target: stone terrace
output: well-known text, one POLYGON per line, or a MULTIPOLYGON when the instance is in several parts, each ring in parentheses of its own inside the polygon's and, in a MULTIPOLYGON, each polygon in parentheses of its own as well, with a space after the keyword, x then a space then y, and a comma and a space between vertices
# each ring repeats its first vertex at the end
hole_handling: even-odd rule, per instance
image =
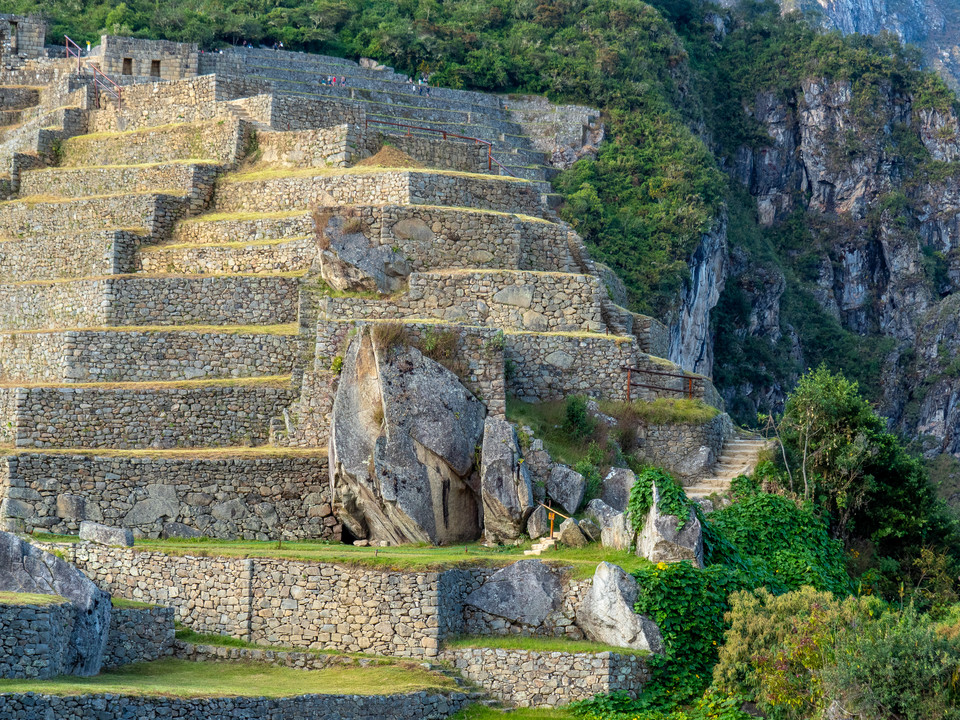
POLYGON ((615 307, 577 235, 554 215, 544 160, 496 97, 442 88, 422 95, 402 76, 333 58, 262 50, 239 50, 199 57, 199 76, 159 82, 129 77, 122 108, 96 103, 88 85, 60 61, 40 60, 1 77, 0 163, 11 163, 0 209, 0 444, 11 448, 0 466, 0 519, 12 528, 72 530, 84 519, 115 521, 142 535, 202 533, 219 537, 341 537, 325 483, 328 418, 337 382, 335 361, 350 330, 362 322, 402 321, 415 337, 448 331, 460 335, 465 381, 496 415, 504 412, 506 391, 527 399, 551 399, 575 392, 621 399, 625 392, 622 366, 674 368, 640 350, 655 347, 663 326, 615 307), (334 231, 391 251, 410 268, 388 291, 336 292, 319 279, 323 254, 334 231), (408 135, 386 123, 398 122, 488 139, 514 178, 488 163, 485 147, 415 130, 408 135), (423 167, 356 167, 388 143, 423 167), (347 77, 346 88, 319 84, 320 77, 347 77))

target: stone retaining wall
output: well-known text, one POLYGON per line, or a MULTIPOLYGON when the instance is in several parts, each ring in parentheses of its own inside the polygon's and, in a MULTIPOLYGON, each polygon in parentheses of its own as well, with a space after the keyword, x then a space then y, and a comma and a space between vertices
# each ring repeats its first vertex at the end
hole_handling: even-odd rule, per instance
POLYGON ((281 536, 285 539, 319 539, 339 541, 341 529, 331 509, 326 455, 290 456, 245 456, 174 458, 21 453, 0 459, 0 496, 7 500, 1 520, 14 520, 25 533, 37 530, 59 533, 76 533, 83 519, 129 528, 138 537, 160 537, 168 523, 178 523, 197 535, 226 539, 271 540, 281 536))
POLYGON ((275 216, 209 221, 202 218, 185 220, 177 225, 173 231, 172 242, 179 244, 195 243, 202 244, 237 242, 251 242, 312 235, 314 231, 314 222, 310 212, 281 213, 275 216))
POLYGON ((150 662, 173 654, 175 637, 174 612, 172 608, 158 606, 145 608, 112 607, 107 644, 104 651, 103 671, 124 665, 139 662, 150 662))
POLYGON ((25 678, 46 679, 62 674, 64 658, 74 624, 74 606, 66 601, 39 605, 25 604, 0 604, 0 678, 25 678))
POLYGON ((18 389, 14 419, 17 447, 138 448, 212 447, 264 444, 269 438, 269 422, 294 400, 289 389, 257 386, 202 386, 185 388, 67 388, 59 387, 18 389))
POLYGON ((51 716, 59 720, 126 720, 133 718, 140 720, 236 720, 243 718, 262 720, 377 720, 436 720, 449 717, 478 700, 478 696, 455 692, 445 694, 418 692, 406 694, 361 696, 355 695, 305 695, 282 698, 247 697, 199 698, 190 699, 93 694, 76 696, 61 696, 38 694, 0 694, 0 703, 8 720, 34 720, 51 716))
POLYGON ((40 102, 40 88, 34 87, 11 87, 5 86, 0 101, 0 109, 5 110, 19 110, 38 105, 40 102))
POLYGON ((346 167, 357 158, 355 134, 350 125, 345 124, 317 129, 285 132, 257 132, 256 140, 261 162, 277 166, 303 168, 308 167, 346 167))
POLYGON ((591 654, 583 653, 509 650, 490 648, 450 648, 442 651, 440 659, 451 663, 464 677, 477 683, 502 700, 523 707, 555 707, 591 698, 595 695, 623 691, 635 698, 650 679, 650 672, 645 657, 607 652, 591 654))
POLYGON ((364 124, 365 113, 361 104, 345 100, 335 100, 316 96, 304 97, 276 94, 271 94, 269 104, 269 125, 276 130, 287 131, 308 130, 345 124, 357 129, 364 124))
POLYGON ((13 281, 29 278, 33 280, 92 277, 133 271, 136 252, 140 245, 141 237, 136 232, 121 230, 100 230, 100 231, 57 234, 34 233, 6 242, 0 241, 0 278, 13 281))
POLYGON ((633 454, 643 462, 662 467, 672 472, 682 482, 692 482, 711 473, 714 466, 721 454, 724 443, 734 432, 732 421, 726 413, 720 413, 704 424, 679 424, 657 425, 642 422, 637 431, 637 447, 633 454))
POLYGON ((124 108, 119 111, 114 103, 89 113, 90 133, 128 131, 150 127, 188 122, 197 122, 226 117, 224 109, 217 105, 217 79, 210 75, 170 81, 146 83, 127 86, 123 90, 124 108))
POLYGON ((0 284, 0 330, 41 329, 67 327, 98 327, 106 324, 106 314, 103 302, 107 284, 107 280, 84 280, 84 281, 52 283, 0 284))
POLYGON ((0 382, 136 382, 281 375, 290 374, 300 354, 302 342, 297 336, 193 332, 188 331, 166 332, 67 331, 47 333, 0 334, 0 382))
POLYGON ((223 183, 217 188, 216 207, 221 212, 267 212, 308 208, 314 205, 374 205, 387 204, 468 207, 512 213, 535 215, 542 211, 540 194, 531 183, 519 181, 422 171, 371 171, 369 172, 338 174, 298 175, 257 180, 223 183))
POLYGON ((472 173, 486 173, 498 176, 498 167, 488 160, 488 147, 477 143, 444 137, 441 133, 436 133, 435 137, 416 136, 403 134, 402 129, 386 127, 379 132, 376 125, 370 125, 363 143, 363 149, 367 155, 374 155, 386 145, 391 145, 428 168, 444 169, 472 173))
POLYGON ((39 202, 13 201, 0 205, 0 235, 14 236, 38 234, 47 236, 72 231, 82 232, 100 229, 129 228, 145 228, 158 236, 162 234, 183 216, 190 204, 189 197, 184 193, 158 193, 146 192, 115 195, 109 195, 39 202))
POLYGON ((167 162, 174 160, 201 159, 228 165, 233 163, 242 155, 245 145, 245 134, 236 118, 227 117, 216 120, 161 126, 127 132, 114 132, 71 138, 62 143, 62 164, 67 167, 78 166, 126 165, 133 164, 167 162))
POLYGON ((313 265, 317 255, 317 242, 313 235, 300 238, 292 238, 285 242, 252 243, 247 245, 209 246, 152 246, 144 249, 139 256, 140 268, 145 272, 165 272, 197 274, 248 273, 283 273, 307 270, 313 265))

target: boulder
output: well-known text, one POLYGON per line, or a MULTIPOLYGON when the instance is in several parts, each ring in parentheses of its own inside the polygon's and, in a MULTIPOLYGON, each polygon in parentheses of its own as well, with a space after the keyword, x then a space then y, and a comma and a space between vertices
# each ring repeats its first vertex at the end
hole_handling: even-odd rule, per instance
POLYGON ((546 489, 549 496, 560 504, 567 513, 572 514, 576 512, 583 500, 585 489, 585 480, 583 476, 565 465, 555 464, 552 468, 547 480, 546 489))
POLYGON ((691 507, 685 523, 678 529, 680 522, 676 516, 661 513, 659 507, 659 491, 654 483, 653 490, 653 502, 645 520, 644 526, 638 537, 636 553, 654 562, 677 562, 690 559, 697 567, 703 567, 703 552, 702 529, 693 507, 691 507))
POLYGON ((634 533, 626 513, 616 511, 600 499, 594 499, 589 502, 586 509, 586 516, 600 527, 600 539, 603 546, 609 548, 617 550, 629 550, 633 545, 634 533))
POLYGON ((134 535, 129 529, 113 527, 90 521, 81 521, 79 531, 80 539, 103 545, 130 547, 134 545, 134 535))
POLYGON ((547 512, 542 506, 538 506, 530 515, 527 521, 527 533, 531 540, 535 540, 550 534, 550 523, 547 512))
POLYGON ((542 440, 532 438, 532 431, 525 427, 521 430, 530 438, 529 446, 524 451, 524 465, 529 473, 533 486, 534 498, 537 503, 546 502, 546 487, 553 464, 552 458, 544 448, 542 440))
POLYGON ((585 547, 589 542, 587 538, 580 529, 576 520, 572 518, 568 518, 560 525, 558 537, 559 541, 566 546, 576 548, 585 547))
POLYGON ((644 616, 637 614, 634 609, 638 594, 638 583, 619 566, 602 561, 598 566, 590 588, 581 602, 576 614, 577 625, 590 640, 614 646, 648 651, 659 654, 664 652, 662 635, 656 623, 644 616))
POLYGON ((68 494, 61 494, 57 496, 56 504, 57 510, 57 517, 69 520, 82 520, 86 519, 86 503, 85 498, 76 495, 68 494))
POLYGON ((616 511, 623 512, 627 510, 631 490, 636 478, 635 474, 631 470, 624 468, 612 468, 606 477, 602 480, 601 498, 605 503, 616 511))
POLYGON ((349 223, 354 219, 335 215, 329 219, 324 228, 323 233, 327 246, 319 254, 321 277, 337 291, 375 291, 383 293, 392 293, 401 289, 412 270, 410 263, 390 246, 372 242, 360 231, 350 231, 349 223))
POLYGON ((162 524, 161 537, 165 539, 172 538, 195 538, 202 537, 202 533, 198 530, 180 522, 170 522, 162 524))
POLYGON ((464 603, 488 614, 534 628, 540 627, 551 613, 561 607, 562 585, 555 572, 538 560, 529 559, 519 561, 494 573, 478 588, 466 596, 464 603))
POLYGON ((124 519, 124 524, 133 527, 137 527, 156 522, 165 517, 171 520, 176 520, 180 512, 180 507, 175 486, 167 484, 153 484, 146 487, 148 497, 135 503, 124 519))
POLYGON ((601 530, 599 526, 589 519, 585 518, 578 521, 578 526, 581 531, 590 542, 601 541, 601 530))
POLYGON ((479 489, 474 471, 474 454, 484 429, 485 406, 466 389, 451 371, 403 343, 379 348, 368 326, 353 339, 346 353, 331 415, 329 463, 335 515, 356 538, 378 543, 456 543, 476 540, 480 534, 479 489))
POLYGON ((709 475, 716 462, 715 452, 709 447, 701 446, 697 451, 681 453, 670 469, 679 479, 695 479, 709 475))
POLYGON ((95 675, 100 671, 109 630, 111 614, 110 595, 99 589, 75 566, 22 540, 10 533, 0 532, 0 591, 59 595, 70 601, 75 609, 75 620, 71 636, 61 666, 66 674, 89 676, 95 675))
POLYGON ((521 458, 516 432, 511 424, 499 417, 489 417, 485 421, 481 454, 480 482, 483 507, 484 533, 486 540, 491 543, 517 539, 526 527, 526 522, 534 507, 533 492, 529 474, 521 458))

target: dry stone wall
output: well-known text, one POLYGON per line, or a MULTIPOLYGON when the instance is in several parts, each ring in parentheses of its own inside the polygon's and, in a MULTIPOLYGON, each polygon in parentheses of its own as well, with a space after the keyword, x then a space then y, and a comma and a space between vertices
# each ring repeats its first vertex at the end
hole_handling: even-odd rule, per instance
POLYGON ((217 80, 215 76, 202 76, 168 82, 154 82, 126 86, 123 91, 124 107, 119 110, 114 103, 101 109, 91 111, 89 115, 89 131, 93 133, 127 131, 172 124, 199 122, 223 118, 227 114, 224 108, 217 105, 217 80))
POLYGON ((346 124, 316 129, 284 132, 258 132, 256 136, 257 148, 260 155, 260 161, 272 165, 286 167, 347 167, 357 159, 356 138, 351 126, 346 124))
POLYGON ((176 79, 195 76, 198 70, 198 45, 159 40, 153 40, 105 35, 100 38, 100 44, 92 54, 97 58, 102 71, 111 76, 131 75, 145 77, 156 76, 166 79, 176 79))
POLYGON ((650 679, 650 672, 645 657, 607 652, 594 654, 562 652, 548 652, 483 648, 457 648, 443 650, 440 658, 450 663, 465 677, 477 683, 503 700, 522 707, 554 707, 592 698, 594 695, 621 692, 636 698, 650 679))
POLYGON ((65 327, 98 327, 106 324, 106 314, 103 302, 107 284, 107 280, 86 280, 71 282, 43 282, 0 285, 0 330, 43 329, 65 327))
POLYGON ((270 420, 294 400, 289 389, 276 387, 238 386, 200 386, 185 388, 104 388, 34 387, 18 389, 14 420, 17 447, 152 448, 234 446, 263 444, 268 440, 270 420))
POLYGON ((405 694, 360 696, 356 695, 304 695, 278 698, 256 697, 233 697, 182 699, 178 698, 107 695, 60 696, 39 694, 0 694, 0 701, 9 720, 34 720, 39 717, 54 717, 58 720, 127 720, 134 717, 138 720, 236 720, 240 718, 263 720, 378 720, 437 720, 451 716, 480 699, 475 695, 457 692, 443 694, 423 692, 405 694))
POLYGON ((297 336, 198 332, 66 331, 67 332, 0 334, 0 382, 137 382, 282 375, 290 373, 300 354, 302 342, 297 336))
POLYGON ((301 237, 313 235, 314 225, 311 213, 294 211, 269 215, 247 217, 236 219, 208 219, 204 217, 186 220, 178 224, 173 231, 172 240, 176 244, 205 243, 252 242, 282 238, 301 237))
POLYGON ((100 230, 91 232, 45 233, 31 233, 9 241, 0 241, 0 278, 8 281, 95 277, 110 274, 131 272, 134 268, 136 253, 142 238, 137 232, 123 230, 100 230))
POLYGON ((77 533, 81 521, 88 520, 129 528, 138 537, 161 537, 164 529, 226 539, 270 540, 280 536, 287 539, 319 539, 339 541, 341 529, 331 509, 326 455, 284 456, 167 457, 119 457, 88 455, 22 453, 5 457, 0 464, 0 496, 16 500, 5 519, 14 519, 25 532, 37 530, 59 533, 77 533), (169 523, 179 523, 182 527, 169 527, 169 523))
POLYGON ((0 205, 0 234, 14 237, 33 234, 47 235, 62 234, 68 231, 84 232, 98 229, 131 228, 145 228, 158 235, 167 231, 186 211, 189 206, 189 199, 185 193, 162 193, 145 192, 36 202, 12 201, 0 205))
POLYGON ((0 678, 37 679, 47 679, 62 674, 64 670, 62 662, 69 644, 74 623, 74 606, 66 601, 47 604, 0 604, 0 678))
POLYGON ((313 235, 281 241, 270 241, 240 245, 233 244, 225 246, 200 245, 196 247, 182 246, 153 246, 144 248, 138 257, 140 269, 146 272, 158 272, 200 274, 245 273, 283 273, 303 271, 311 268, 317 256, 317 243, 313 235))
POLYGON ((720 413, 704 424, 673 424, 659 425, 642 422, 637 431, 637 446, 634 455, 643 461, 670 470, 683 482, 693 481, 710 473, 721 453, 724 443, 734 432, 732 422, 727 414, 720 413))
POLYGON ((103 669, 107 670, 124 665, 139 662, 150 662, 173 654, 175 637, 174 612, 172 608, 164 607, 134 608, 112 607, 111 618, 106 648, 104 650, 103 669))
POLYGON ((472 173, 498 174, 498 169, 489 159, 488 146, 472 142, 446 138, 440 133, 430 137, 406 135, 400 130, 377 132, 374 127, 369 127, 363 142, 363 149, 367 155, 374 155, 386 145, 393 146, 428 168, 444 169, 472 173))

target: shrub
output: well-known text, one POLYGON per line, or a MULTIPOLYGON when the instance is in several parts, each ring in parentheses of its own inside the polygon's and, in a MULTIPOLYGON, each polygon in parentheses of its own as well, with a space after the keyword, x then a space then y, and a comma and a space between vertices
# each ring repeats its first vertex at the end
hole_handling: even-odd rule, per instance
POLYGON ((587 408, 587 400, 585 396, 575 395, 569 397, 566 402, 563 426, 564 431, 573 439, 578 440, 588 438, 595 430, 595 421, 590 415, 587 408))
POLYGON ((407 345, 408 341, 406 328, 402 323, 392 322, 380 322, 372 325, 372 338, 377 348, 382 352, 386 352, 394 348, 407 345))
POLYGON ((688 520, 692 504, 687 497, 684 491, 671 474, 661 468, 647 467, 640 470, 631 489, 627 510, 633 529, 638 532, 642 531, 645 519, 653 503, 653 488, 655 483, 659 494, 659 511, 663 514, 676 516, 678 520, 677 529, 681 529, 688 520))

